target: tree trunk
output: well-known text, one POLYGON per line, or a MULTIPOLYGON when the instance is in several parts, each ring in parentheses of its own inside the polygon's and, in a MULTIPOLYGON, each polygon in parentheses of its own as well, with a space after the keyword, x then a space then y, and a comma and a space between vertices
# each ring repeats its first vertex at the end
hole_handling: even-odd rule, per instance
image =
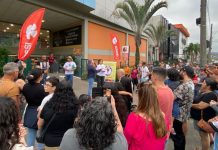
POLYGON ((141 38, 140 33, 138 34, 136 34, 135 39, 136 50, 135 55, 135 65, 137 66, 139 64, 140 60, 140 54, 139 50, 141 43, 141 38))
POLYGON ((159 60, 160 62, 163 61, 164 55, 162 51, 162 49, 161 51, 159 47, 159 54, 160 52, 159 57, 160 55, 159 60))
POLYGON ((140 57, 139 48, 138 44, 136 44, 136 48, 135 57, 135 65, 137 66, 138 65, 140 61, 140 57))

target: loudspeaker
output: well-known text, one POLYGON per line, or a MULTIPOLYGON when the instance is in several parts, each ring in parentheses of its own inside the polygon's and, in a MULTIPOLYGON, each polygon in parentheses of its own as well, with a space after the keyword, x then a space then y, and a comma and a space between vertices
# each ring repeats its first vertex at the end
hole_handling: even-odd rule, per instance
POLYGON ((92 90, 92 98, 98 97, 99 96, 103 96, 103 88, 101 87, 93 87, 92 90))

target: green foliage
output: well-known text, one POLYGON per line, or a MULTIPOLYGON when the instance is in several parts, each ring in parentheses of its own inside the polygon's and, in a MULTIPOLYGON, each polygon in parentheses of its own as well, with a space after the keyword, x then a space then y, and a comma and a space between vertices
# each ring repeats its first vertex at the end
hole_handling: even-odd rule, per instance
POLYGON ((8 62, 8 58, 9 52, 8 50, 4 48, 0 48, 0 76, 4 75, 3 74, 3 66, 8 62))
POLYGON ((114 11, 112 15, 118 18, 121 18, 125 20, 129 25, 135 34, 136 51, 135 56, 135 65, 139 65, 138 64, 140 61, 140 57, 139 48, 141 44, 141 35, 143 31, 144 31, 147 24, 150 19, 160 8, 167 7, 167 3, 166 1, 162 1, 154 5, 155 0, 144 0, 144 3, 142 4, 137 1, 139 0, 125 0, 122 2, 117 3, 117 4, 114 11))
MULTIPOLYGON (((176 34, 173 30, 169 30, 160 22, 156 28, 153 24, 149 24, 144 31, 144 32, 148 38, 150 38, 153 42, 155 47, 160 48, 161 44, 165 42, 168 38, 168 37, 175 36, 176 36, 176 34)), ((161 56, 161 60, 164 58, 162 58, 163 56, 163 52, 164 51, 160 50, 161 56)))
POLYGON ((197 60, 197 57, 200 51, 200 44, 199 43, 195 43, 194 45, 194 43, 190 43, 184 50, 184 54, 186 55, 187 59, 191 59, 191 62, 193 62, 197 60))
POLYGON ((172 30, 168 30, 163 24, 159 23, 159 25, 155 27, 153 24, 149 24, 144 31, 145 34, 150 38, 151 38, 151 39, 155 45, 153 46, 157 47, 161 47, 160 46, 163 42, 167 40, 167 38, 171 36, 175 36, 177 34, 172 30))

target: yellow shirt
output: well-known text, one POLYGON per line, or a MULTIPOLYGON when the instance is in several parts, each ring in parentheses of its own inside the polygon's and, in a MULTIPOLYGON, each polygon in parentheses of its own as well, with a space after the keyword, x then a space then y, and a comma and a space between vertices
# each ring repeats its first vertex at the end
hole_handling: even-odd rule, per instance
MULTIPOLYGON (((13 100, 17 100, 19 98, 17 98, 20 94, 20 92, 19 87, 15 84, 16 83, 12 81, 7 79, 1 79, 0 82, 0 96, 4 96, 12 98, 13 100)), ((15 101, 15 102, 19 109, 19 107, 20 102, 19 101, 15 101)))

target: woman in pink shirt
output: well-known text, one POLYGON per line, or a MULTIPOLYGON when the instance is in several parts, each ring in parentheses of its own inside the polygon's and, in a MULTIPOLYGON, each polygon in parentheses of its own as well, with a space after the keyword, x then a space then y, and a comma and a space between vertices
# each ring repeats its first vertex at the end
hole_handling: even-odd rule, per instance
POLYGON ((136 112, 132 112, 129 116, 126 125, 124 132, 124 134, 127 140, 129 146, 129 150, 146 150, 144 149, 153 150, 164 150, 165 145, 167 138, 167 132, 169 128, 169 123, 165 117, 164 113, 160 109, 155 88, 150 84, 141 84, 141 85, 138 92, 138 99, 139 97, 138 106, 136 112))
POLYGON ((133 89, 134 91, 134 87, 135 85, 137 89, 138 81, 138 77, 137 79, 138 73, 138 68, 137 70, 136 66, 134 66, 131 73, 131 76, 133 84, 133 89))

